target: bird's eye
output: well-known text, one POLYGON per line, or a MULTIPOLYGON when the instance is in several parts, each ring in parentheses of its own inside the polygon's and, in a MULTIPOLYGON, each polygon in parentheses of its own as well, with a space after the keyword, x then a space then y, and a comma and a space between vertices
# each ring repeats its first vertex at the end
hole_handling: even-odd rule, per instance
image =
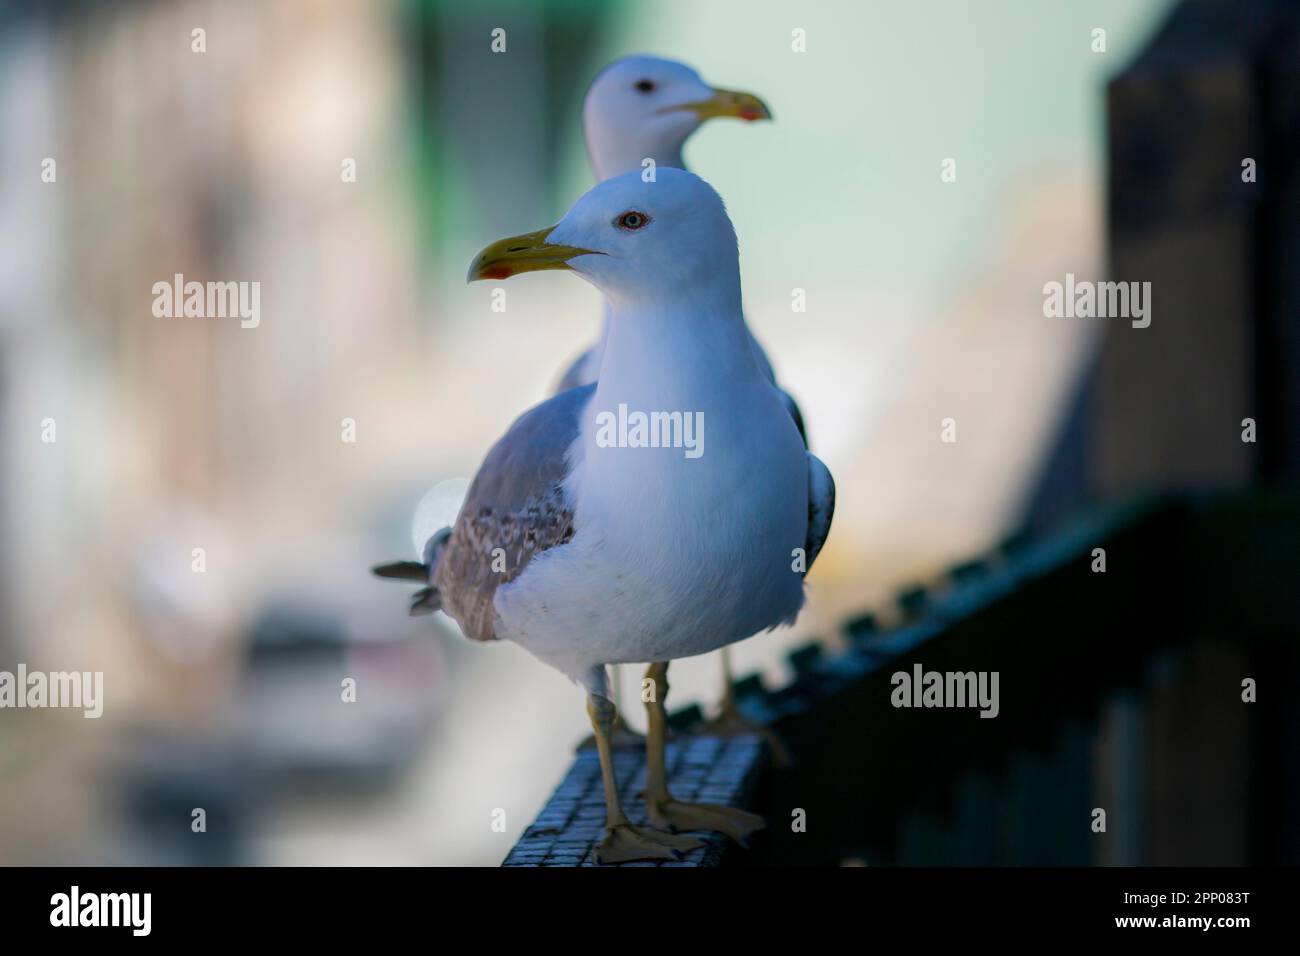
POLYGON ((651 93, 656 89, 656 85, 654 81, 647 79, 643 79, 638 81, 634 84, 634 88, 639 92, 645 94, 651 93))
POLYGON ((633 210, 629 210, 620 215, 616 220, 616 225, 620 228, 629 231, 635 231, 644 227, 649 221, 649 217, 645 214, 641 212, 633 210))

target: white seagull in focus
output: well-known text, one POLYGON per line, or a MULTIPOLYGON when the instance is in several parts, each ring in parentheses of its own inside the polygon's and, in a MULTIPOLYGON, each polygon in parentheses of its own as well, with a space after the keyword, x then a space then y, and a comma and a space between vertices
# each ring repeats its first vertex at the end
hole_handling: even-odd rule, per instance
POLYGON ((597 382, 561 393, 522 415, 485 457, 454 525, 430 538, 423 563, 399 562, 374 569, 383 576, 421 579, 415 609, 445 609, 474 640, 513 640, 584 687, 600 759, 607 806, 606 834, 596 851, 600 862, 675 858, 699 841, 651 827, 632 826, 619 803, 610 740, 615 718, 606 665, 645 662, 657 693, 648 705, 646 804, 649 820, 659 828, 722 831, 742 841, 764 821, 734 807, 678 802, 669 793, 664 771, 668 661, 705 653, 795 619, 804 601, 804 576, 830 532, 835 487, 826 466, 810 453, 755 353, 742 316, 736 237, 721 200, 710 186, 689 172, 664 167, 650 184, 636 172, 599 184, 578 201, 557 226, 491 244, 472 263, 469 279, 503 279, 526 271, 569 269, 596 286, 609 301, 609 323, 597 382), (606 424, 621 406, 632 411, 699 413, 704 424, 702 455, 689 457, 680 446, 610 442, 606 424))

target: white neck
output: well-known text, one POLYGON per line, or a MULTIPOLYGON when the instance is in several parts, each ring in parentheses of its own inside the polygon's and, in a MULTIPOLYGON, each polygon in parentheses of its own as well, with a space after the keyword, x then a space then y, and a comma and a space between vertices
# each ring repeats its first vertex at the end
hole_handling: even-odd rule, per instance
POLYGON ((672 168, 685 169, 682 153, 682 144, 646 150, 641 144, 634 143, 623 137, 611 137, 603 142, 594 137, 588 137, 589 158, 597 180, 602 182, 630 172, 640 172, 643 168, 643 161, 648 158, 654 161, 656 168, 672 168))
POLYGON ((727 391, 763 380, 742 314, 738 284, 720 283, 713 288, 693 295, 687 300, 657 303, 649 307, 612 300, 607 315, 607 332, 595 399, 599 407, 612 407, 619 402, 668 410, 685 408, 727 391))

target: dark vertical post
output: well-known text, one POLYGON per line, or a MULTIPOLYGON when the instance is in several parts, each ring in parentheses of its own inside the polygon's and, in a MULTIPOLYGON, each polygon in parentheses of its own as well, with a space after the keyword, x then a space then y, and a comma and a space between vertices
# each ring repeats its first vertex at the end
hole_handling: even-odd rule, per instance
POLYGON ((1189 0, 1177 7, 1151 44, 1108 90, 1110 279, 1152 282, 1153 310, 1149 328, 1134 328, 1124 320, 1108 319, 1097 372, 1095 480, 1100 491, 1116 494, 1139 487, 1186 488, 1248 485, 1265 478, 1300 477, 1300 169, 1300 71, 1297 36, 1300 8, 1280 0, 1189 0), (1242 441, 1243 418, 1256 421, 1257 443, 1242 441))

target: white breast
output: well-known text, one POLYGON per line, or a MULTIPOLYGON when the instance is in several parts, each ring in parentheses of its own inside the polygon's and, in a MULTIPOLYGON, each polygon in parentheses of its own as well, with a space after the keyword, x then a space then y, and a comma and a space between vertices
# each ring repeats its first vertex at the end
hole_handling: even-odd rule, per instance
POLYGON ((802 576, 793 569, 793 551, 804 546, 807 523, 807 465, 801 440, 774 388, 759 379, 740 396, 695 395, 692 408, 661 410, 703 413, 703 454, 689 459, 682 448, 601 447, 596 416, 603 410, 599 393, 586 414, 575 457, 581 460, 566 484, 575 509, 575 536, 569 543, 538 556, 520 578, 497 591, 498 633, 521 644, 547 662, 579 680, 594 664, 665 660, 704 653, 794 618, 803 601, 802 576))

